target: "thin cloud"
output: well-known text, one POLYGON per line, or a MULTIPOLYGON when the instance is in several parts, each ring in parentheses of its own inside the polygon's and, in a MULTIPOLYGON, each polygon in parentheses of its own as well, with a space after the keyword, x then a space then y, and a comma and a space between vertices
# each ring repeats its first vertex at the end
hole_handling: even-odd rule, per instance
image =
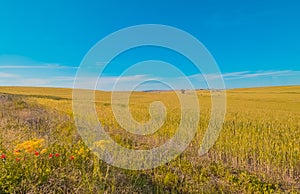
POLYGON ((146 78, 150 78, 148 77, 150 76, 143 74, 139 75, 125 76, 111 76, 101 77, 98 82, 103 83, 107 83, 124 82, 129 82, 138 81, 142 80, 146 78))
POLYGON ((0 55, 0 69, 59 69, 64 68, 62 69, 69 68, 76 68, 78 67, 64 65, 56 62, 52 63, 47 62, 37 61, 27 57, 16 55, 0 55))
POLYGON ((226 73, 223 77, 228 80, 237 79, 243 79, 259 77, 263 77, 272 76, 281 77, 295 75, 300 73, 300 71, 284 70, 280 71, 263 71, 249 72, 245 72, 240 74, 234 75, 226 75, 226 73))
POLYGON ((140 74, 142 75, 119 76, 108 76, 102 77, 98 79, 97 77, 77 77, 76 80, 76 88, 81 88, 94 89, 96 84, 97 84, 96 88, 98 89, 107 90, 114 90, 115 87, 124 89, 132 88, 130 87, 146 80, 152 79, 156 78, 152 78, 148 75, 140 74))
POLYGON ((67 68, 75 69, 79 67, 69 66, 65 66, 58 64, 45 64, 43 65, 0 65, 0 69, 69 69, 67 68))
POLYGON ((15 78, 19 76, 15 74, 13 74, 1 72, 0 73, 0 78, 15 78))
POLYGON ((205 81, 204 77, 205 78, 208 80, 213 80, 222 78, 225 80, 243 79, 259 77, 275 76, 278 77, 288 76, 295 75, 300 75, 300 71, 285 70, 281 70, 279 71, 247 71, 233 72, 221 74, 197 74, 189 76, 189 78, 194 79, 205 81))
POLYGON ((62 76, 53 77, 45 78, 34 78, 36 77, 28 78, 21 77, 17 75, 15 75, 19 77, 16 79, 10 79, 6 78, 2 79, 3 77, 0 76, 0 85, 2 86, 6 85, 7 86, 31 86, 50 87, 67 87, 71 88, 73 85, 74 77, 62 76))

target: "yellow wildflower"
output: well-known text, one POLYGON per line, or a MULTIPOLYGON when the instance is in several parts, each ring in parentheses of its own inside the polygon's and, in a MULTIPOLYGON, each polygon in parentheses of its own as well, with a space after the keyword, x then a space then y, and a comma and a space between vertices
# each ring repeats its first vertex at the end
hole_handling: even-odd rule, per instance
POLYGON ((24 150, 26 152, 32 152, 38 149, 42 148, 43 144, 45 140, 43 139, 34 139, 26 141, 25 141, 22 143, 18 144, 15 148, 15 150, 20 150, 20 151, 24 150))

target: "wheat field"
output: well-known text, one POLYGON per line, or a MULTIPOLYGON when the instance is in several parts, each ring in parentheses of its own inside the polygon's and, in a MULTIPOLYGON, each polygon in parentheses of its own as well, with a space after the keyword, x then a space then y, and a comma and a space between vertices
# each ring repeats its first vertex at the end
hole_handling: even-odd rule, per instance
MULTIPOLYGON (((220 134, 215 144, 206 155, 199 156, 198 151, 209 121, 211 112, 211 91, 203 90, 196 91, 199 101, 200 111, 200 121, 197 127, 197 133, 187 149, 178 157, 166 164, 153 169, 137 171, 125 170, 109 165, 100 159, 85 145, 74 124, 72 108, 72 90, 60 88, 16 87, 0 87, 1 114, 0 127, 0 151, 1 157, 0 166, 0 193, 139 193, 293 193, 300 193, 300 86, 287 86, 283 87, 275 87, 236 89, 226 91, 227 99, 227 108, 225 120, 220 134)), ((153 101, 162 101, 167 111, 165 122, 159 130, 152 134, 144 137, 132 134, 122 128, 115 118, 112 109, 110 92, 96 91, 95 105, 100 122, 110 136, 120 145, 133 149, 148 149, 161 145, 174 135, 180 123, 180 103, 174 91, 133 92, 130 97, 129 108, 134 119, 142 124, 150 120, 149 107, 153 101)), ((102 143, 100 149, 108 149, 109 145, 102 143)), ((189 95, 189 90, 183 95, 189 95)))

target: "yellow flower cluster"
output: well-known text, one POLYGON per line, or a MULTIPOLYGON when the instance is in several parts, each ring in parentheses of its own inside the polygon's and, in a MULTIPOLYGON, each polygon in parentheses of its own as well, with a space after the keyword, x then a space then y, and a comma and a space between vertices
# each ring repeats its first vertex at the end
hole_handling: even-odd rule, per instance
POLYGON ((76 155, 81 155, 79 156, 85 155, 85 150, 82 146, 81 148, 75 151, 76 155))
MULTIPOLYGON (((17 145, 16 145, 15 149, 15 153, 16 155, 19 154, 20 151, 31 152, 33 152, 37 150, 42 148, 45 141, 44 139, 31 139, 33 140, 24 141, 24 142, 17 145)), ((43 152, 47 151, 43 149, 43 152)))
POLYGON ((72 157, 77 156, 81 158, 88 158, 89 150, 88 149, 84 147, 80 147, 80 148, 74 151, 73 155, 74 156, 72 157))

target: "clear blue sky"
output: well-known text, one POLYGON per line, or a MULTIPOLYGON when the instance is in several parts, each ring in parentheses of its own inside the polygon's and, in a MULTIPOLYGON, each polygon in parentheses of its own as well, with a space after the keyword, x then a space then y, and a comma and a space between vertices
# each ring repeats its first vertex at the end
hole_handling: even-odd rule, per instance
MULTIPOLYGON (((101 0, 93 1, 18 1, 12 0, 0 2, 0 85, 18 85, 41 86, 72 87, 73 80, 77 69, 83 57, 94 44, 109 34, 124 27, 141 24, 161 24, 173 26, 186 31, 201 41, 208 49, 214 57, 224 77, 226 87, 249 87, 273 85, 300 85, 300 1, 296 0, 279 1, 275 0, 257 1, 210 0, 164 1, 160 0, 144 1, 105 1, 101 0)), ((145 48, 135 52, 131 51, 119 57, 111 67, 107 69, 103 83, 108 84, 101 89, 109 89, 111 84, 122 71, 131 64, 143 59, 154 59, 167 60, 168 53, 150 48, 145 48)), ((167 71, 145 67, 134 75, 128 75, 128 78, 139 79, 155 77, 160 77, 176 82, 176 76, 169 75, 167 71)), ((194 78, 197 73, 193 68, 183 68, 185 74, 194 78)), ((203 87, 194 79, 195 87, 203 87)), ((130 84, 130 79, 124 79, 126 84, 130 84)), ((179 61, 174 59, 168 62, 179 61)))

